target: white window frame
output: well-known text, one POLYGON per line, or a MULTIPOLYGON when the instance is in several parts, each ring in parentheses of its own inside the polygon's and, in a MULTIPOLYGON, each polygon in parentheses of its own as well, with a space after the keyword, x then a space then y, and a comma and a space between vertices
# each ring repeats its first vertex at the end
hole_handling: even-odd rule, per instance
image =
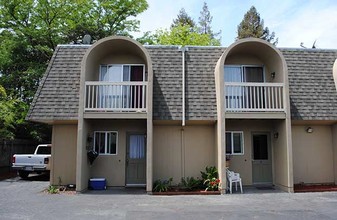
POLYGON ((104 138, 105 140, 104 153, 96 152, 100 155, 117 155, 118 153, 118 132, 116 131, 94 131, 94 142, 93 149, 95 152, 96 146, 96 134, 99 133, 105 133, 105 137, 104 138), (108 140, 108 136, 107 134, 109 133, 115 133, 116 135, 116 152, 115 154, 109 153, 107 153, 108 145, 107 147, 108 140))
MULTIPOLYGON (((227 146, 225 146, 225 149, 226 155, 244 155, 244 132, 242 131, 226 131, 225 133, 225 137, 227 133, 230 133, 231 135, 231 153, 227 153, 227 146), (240 134, 241 144, 241 152, 239 153, 234 153, 234 137, 233 139, 234 134, 240 134)), ((227 141, 226 142, 227 144, 227 141)))

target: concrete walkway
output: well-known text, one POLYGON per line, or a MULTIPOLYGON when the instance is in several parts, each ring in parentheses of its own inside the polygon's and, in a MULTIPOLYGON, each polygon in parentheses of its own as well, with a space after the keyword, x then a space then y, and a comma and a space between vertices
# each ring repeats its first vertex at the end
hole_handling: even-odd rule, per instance
POLYGON ((150 196, 141 192, 136 193, 132 193, 113 190, 107 191, 91 191, 86 193, 76 194, 63 194, 51 195, 41 191, 48 187, 49 182, 41 179, 32 179, 28 181, 21 180, 20 178, 13 178, 0 181, 0 219, 46 219, 50 220, 57 219, 148 219, 269 219, 337 219, 337 192, 315 193, 306 193, 290 194, 277 191, 273 193, 262 190, 258 191, 249 192, 249 190, 244 194, 235 193, 231 195, 213 196, 150 196))

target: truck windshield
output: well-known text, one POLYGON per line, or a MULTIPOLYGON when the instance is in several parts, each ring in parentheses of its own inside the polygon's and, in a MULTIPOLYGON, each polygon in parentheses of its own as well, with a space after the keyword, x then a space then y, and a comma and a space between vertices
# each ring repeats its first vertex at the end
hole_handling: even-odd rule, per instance
POLYGON ((37 151, 37 154, 51 154, 51 147, 42 147, 40 146, 37 151))

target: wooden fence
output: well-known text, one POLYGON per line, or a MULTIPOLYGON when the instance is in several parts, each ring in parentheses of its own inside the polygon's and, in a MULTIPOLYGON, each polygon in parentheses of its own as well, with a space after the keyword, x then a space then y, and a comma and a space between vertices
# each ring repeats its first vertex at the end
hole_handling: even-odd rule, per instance
POLYGON ((9 172, 11 170, 12 162, 12 156, 15 154, 32 154, 38 144, 38 142, 30 140, 27 140, 17 139, 15 140, 1 140, 0 143, 0 174, 3 173, 9 172))

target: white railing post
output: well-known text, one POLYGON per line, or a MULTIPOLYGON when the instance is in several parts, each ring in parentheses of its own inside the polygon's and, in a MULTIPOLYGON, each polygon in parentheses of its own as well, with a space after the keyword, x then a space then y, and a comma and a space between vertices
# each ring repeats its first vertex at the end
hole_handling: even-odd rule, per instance
POLYGON ((226 90, 225 88, 226 94, 225 99, 226 111, 245 112, 285 112, 284 87, 284 83, 250 83, 230 82, 226 82, 225 84, 226 90))
POLYGON ((147 111, 145 103, 146 103, 146 94, 147 82, 139 81, 141 82, 113 82, 91 81, 86 81, 85 86, 84 110, 88 111, 125 112, 145 112, 147 111))

